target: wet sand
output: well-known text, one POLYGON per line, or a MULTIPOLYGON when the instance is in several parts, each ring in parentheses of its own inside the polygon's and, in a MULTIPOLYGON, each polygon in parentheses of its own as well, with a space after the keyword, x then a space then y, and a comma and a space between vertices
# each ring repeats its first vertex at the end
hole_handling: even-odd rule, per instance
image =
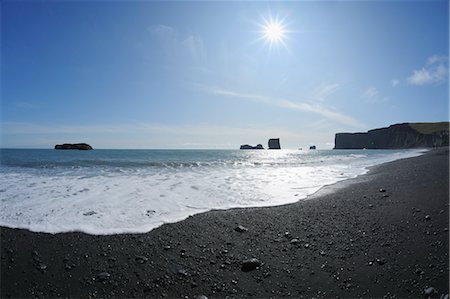
POLYGON ((177 223, 164 225, 145 234, 96 236, 80 233, 48 234, 5 228, 1 228, 1 297, 157 297, 195 298, 201 294, 211 298, 236 297, 350 297, 425 298, 424 291, 430 292, 435 299, 449 291, 449 194, 448 149, 432 150, 423 156, 391 162, 372 168, 368 174, 324 188, 306 201, 276 207, 236 209, 203 213, 177 223), (243 267, 243 260, 257 258, 243 267))

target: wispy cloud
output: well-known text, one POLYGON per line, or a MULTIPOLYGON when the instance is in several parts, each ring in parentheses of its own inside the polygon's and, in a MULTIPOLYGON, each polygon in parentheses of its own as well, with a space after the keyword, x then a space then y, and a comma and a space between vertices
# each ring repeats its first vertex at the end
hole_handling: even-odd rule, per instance
POLYGON ((373 86, 369 86, 362 94, 362 97, 366 99, 368 103, 374 104, 377 103, 383 103, 388 102, 390 101, 389 97, 385 96, 383 96, 377 88, 373 86))
POLYGON ((396 79, 392 79, 391 82, 392 87, 395 87, 399 85, 400 84, 400 80, 396 79))
POLYGON ((327 98, 338 90, 339 90, 340 86, 339 84, 335 83, 331 84, 323 84, 318 87, 313 91, 312 96, 312 100, 322 101, 322 102, 326 100, 327 98))
POLYGON ((368 87, 363 94, 363 97, 370 99, 373 99, 378 96, 379 92, 377 88, 373 87, 368 87))
POLYGON ((448 65, 448 56, 441 56, 435 55, 430 57, 429 57, 425 66, 418 70, 414 70, 412 75, 407 78, 408 83, 412 85, 417 85, 417 86, 434 84, 438 84, 443 82, 447 79, 449 70, 448 65))
POLYGON ((206 51, 205 46, 203 40, 199 35, 194 33, 190 33, 183 35, 177 30, 173 27, 161 24, 153 25, 148 28, 148 30, 152 36, 160 40, 165 53, 168 57, 168 59, 180 58, 184 59, 188 58, 194 60, 198 62, 203 62, 206 58, 206 51))
POLYGON ((363 123, 352 117, 332 109, 323 105, 304 102, 295 102, 281 98, 276 98, 254 94, 238 92, 217 87, 203 87, 203 90, 216 95, 232 97, 256 102, 267 105, 294 110, 302 111, 317 114, 328 119, 348 126, 360 128, 365 126, 363 123))

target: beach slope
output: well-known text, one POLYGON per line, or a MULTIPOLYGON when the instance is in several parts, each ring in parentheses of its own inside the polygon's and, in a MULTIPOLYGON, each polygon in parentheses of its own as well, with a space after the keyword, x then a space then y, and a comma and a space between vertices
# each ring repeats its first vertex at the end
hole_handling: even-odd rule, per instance
POLYGON ((430 150, 423 156, 391 162, 372 168, 368 174, 324 188, 308 200, 284 206, 213 211, 197 215, 177 223, 164 225, 146 234, 97 236, 74 232, 54 235, 7 228, 1 228, 1 297, 178 297, 194 298, 199 295, 210 297, 279 297, 283 296, 304 297, 399 297, 422 298, 425 291, 432 293, 435 298, 448 293, 449 269, 448 245, 449 197, 448 149, 430 150), (243 267, 243 261, 251 258, 259 260, 243 267))

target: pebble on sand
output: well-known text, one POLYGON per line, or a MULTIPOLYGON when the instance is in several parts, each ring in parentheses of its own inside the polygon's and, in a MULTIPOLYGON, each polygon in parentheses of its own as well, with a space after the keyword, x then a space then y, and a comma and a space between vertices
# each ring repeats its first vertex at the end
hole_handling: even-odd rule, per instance
POLYGON ((238 225, 234 230, 237 232, 244 232, 248 231, 248 228, 245 227, 241 225, 238 225))
POLYGON ((432 287, 430 287, 424 290, 424 295, 428 296, 432 295, 435 291, 436 290, 432 287))
POLYGON ((104 281, 108 280, 110 278, 110 274, 107 272, 102 272, 98 274, 97 273, 96 279, 101 282, 104 281))
POLYGON ((246 260, 242 262, 241 269, 244 272, 248 272, 256 269, 262 265, 262 264, 259 260, 255 258, 251 258, 251 259, 246 260))

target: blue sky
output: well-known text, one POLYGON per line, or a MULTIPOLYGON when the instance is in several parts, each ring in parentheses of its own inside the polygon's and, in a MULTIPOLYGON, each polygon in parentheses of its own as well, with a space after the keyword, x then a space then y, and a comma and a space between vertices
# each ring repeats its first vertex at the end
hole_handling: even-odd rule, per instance
POLYGON ((449 9, 448 1, 225 2, 67 1, 1 1, 1 147, 51 148, 55 143, 72 142, 88 142, 96 148, 237 148, 241 144, 266 144, 269 137, 281 137, 282 147, 295 148, 315 144, 320 148, 332 148, 336 132, 356 132, 403 122, 449 121, 448 95, 449 9), (277 20, 285 26, 282 43, 269 44, 261 26, 269 19, 277 20))

